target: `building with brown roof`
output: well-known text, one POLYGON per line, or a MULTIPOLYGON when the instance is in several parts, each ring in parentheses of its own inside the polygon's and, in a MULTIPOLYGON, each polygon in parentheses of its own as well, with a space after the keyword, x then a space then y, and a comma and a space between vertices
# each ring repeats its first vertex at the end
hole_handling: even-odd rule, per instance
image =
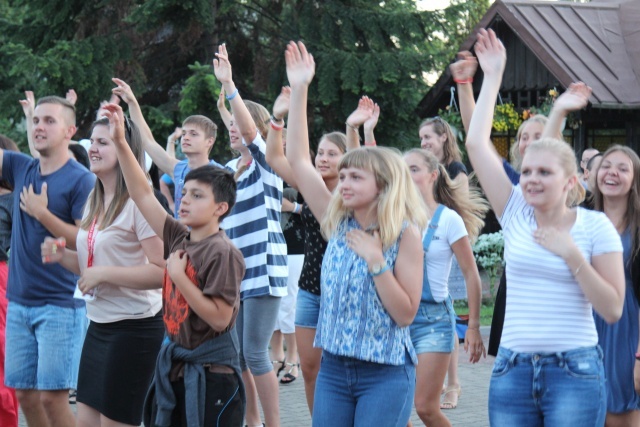
MULTIPOLYGON (((511 101, 517 108, 528 108, 535 105, 553 88, 563 91, 572 81, 583 81, 593 88, 590 107, 577 114, 575 129, 565 129, 565 136, 578 152, 587 146, 603 150, 613 143, 630 144, 637 152, 640 148, 640 0, 595 0, 590 3, 576 3, 565 1, 496 0, 472 33, 459 50, 472 50, 478 28, 492 28, 502 40, 507 50, 508 59, 501 90, 502 101, 511 101)), ((454 84, 448 68, 417 107, 420 117, 436 116, 438 109, 449 104, 450 88, 454 84)), ((478 94, 483 79, 480 69, 474 83, 474 93, 478 94)), ((498 147, 504 155, 508 147, 498 147)))

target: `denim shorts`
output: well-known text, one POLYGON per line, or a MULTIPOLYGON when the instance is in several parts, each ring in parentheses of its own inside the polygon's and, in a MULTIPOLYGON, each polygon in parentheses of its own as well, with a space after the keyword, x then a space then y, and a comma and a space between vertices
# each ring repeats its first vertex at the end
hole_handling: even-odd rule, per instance
POLYGON ((86 308, 70 308, 48 305, 31 307, 9 302, 7 315, 5 381, 7 386, 18 389, 56 390, 75 389, 77 385, 79 363, 83 341, 87 327, 86 308))
POLYGON ((490 382, 489 397, 489 410, 490 426, 517 426, 522 427, 563 426, 600 427, 604 425, 606 413, 606 396, 604 372, 601 348, 596 346, 555 353, 517 353, 500 346, 498 350, 490 382))
POLYGON ((295 323, 296 327, 310 328, 317 329, 320 306, 320 296, 314 294, 302 289, 299 289, 297 299, 295 323))
POLYGON ((455 329, 455 314, 450 297, 439 303, 431 303, 421 302, 416 317, 410 327, 411 339, 417 354, 428 353, 449 353, 453 351, 455 337, 454 333, 455 329))

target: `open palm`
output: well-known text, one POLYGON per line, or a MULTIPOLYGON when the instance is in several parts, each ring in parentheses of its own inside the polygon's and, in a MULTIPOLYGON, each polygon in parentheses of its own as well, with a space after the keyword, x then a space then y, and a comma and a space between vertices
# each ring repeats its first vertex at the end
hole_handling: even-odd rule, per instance
POLYGON ((315 73, 315 63, 312 55, 307 52, 305 45, 301 42, 296 43, 292 41, 287 46, 285 53, 285 57, 287 76, 291 87, 302 86, 309 85, 312 80, 315 73))

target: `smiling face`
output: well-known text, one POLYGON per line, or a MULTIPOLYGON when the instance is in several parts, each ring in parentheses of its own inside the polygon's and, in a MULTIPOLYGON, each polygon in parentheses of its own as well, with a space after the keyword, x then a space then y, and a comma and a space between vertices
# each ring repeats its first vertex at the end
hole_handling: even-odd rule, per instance
POLYGON ((565 204, 568 191, 575 185, 576 177, 568 177, 559 160, 553 152, 539 149, 531 152, 527 152, 522 162, 522 167, 520 181, 521 188, 526 201, 529 205, 535 208, 540 208, 553 207, 565 204))
POLYGON ((613 151, 602 159, 599 169, 597 169, 597 185, 603 196, 607 198, 627 197, 631 189, 634 178, 634 173, 633 162, 626 154, 621 151, 613 151))
POLYGON ((341 151, 337 145, 325 138, 323 138, 318 145, 318 150, 315 159, 315 167, 325 181, 336 178, 338 175, 338 165, 344 153, 341 151))
POLYGON ((524 155, 529 144, 541 138, 542 134, 544 130, 544 124, 540 122, 536 121, 531 121, 525 125, 518 141, 518 146, 520 157, 524 157, 524 155))
POLYGON ((117 157, 114 144, 110 137, 108 126, 102 125, 95 125, 90 138, 91 144, 88 152, 90 163, 90 170, 101 179, 111 174, 114 174, 117 168, 117 157))
POLYGON ((345 208, 353 210, 370 209, 373 204, 377 203, 377 199, 379 191, 374 173, 370 171, 352 167, 349 167, 339 170, 339 182, 337 190, 341 196, 345 208))
POLYGON ((444 144, 447 138, 446 134, 439 135, 434 131, 434 127, 432 124, 428 124, 419 129, 419 133, 421 144, 421 148, 428 150, 435 155, 438 160, 442 161, 444 156, 444 152, 443 150, 444 144))

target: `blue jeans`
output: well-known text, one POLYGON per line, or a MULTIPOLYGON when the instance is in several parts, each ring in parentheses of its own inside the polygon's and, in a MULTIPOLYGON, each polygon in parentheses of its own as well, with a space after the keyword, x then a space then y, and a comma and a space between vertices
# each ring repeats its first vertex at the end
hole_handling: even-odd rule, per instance
POLYGON ((6 370, 5 385, 18 389, 55 390, 75 389, 77 387, 78 371, 81 351, 87 326, 86 311, 85 307, 77 308, 68 308, 51 305, 30 307, 11 302, 8 306, 6 337, 6 370))
POLYGON ((297 295, 295 325, 300 327, 316 329, 318 322, 320 306, 320 295, 316 295, 300 288, 297 295))
POLYGON ((415 387, 415 367, 407 354, 405 365, 396 366, 367 362, 348 357, 337 356, 324 351, 316 384, 312 426, 317 427, 339 427, 366 426, 405 427, 409 420, 413 403, 415 387))
POLYGON ((410 327, 411 339, 417 354, 430 353, 451 353, 454 347, 455 315, 451 298, 448 296, 444 301, 437 303, 421 302, 416 316, 410 327))
POLYGON ((606 413, 606 396, 604 370, 602 360, 602 350, 598 347, 581 348, 560 353, 519 353, 500 347, 496 358, 489 389, 489 413, 490 425, 499 427, 506 426, 530 427, 537 426, 561 426, 600 427, 604 425, 606 413))

